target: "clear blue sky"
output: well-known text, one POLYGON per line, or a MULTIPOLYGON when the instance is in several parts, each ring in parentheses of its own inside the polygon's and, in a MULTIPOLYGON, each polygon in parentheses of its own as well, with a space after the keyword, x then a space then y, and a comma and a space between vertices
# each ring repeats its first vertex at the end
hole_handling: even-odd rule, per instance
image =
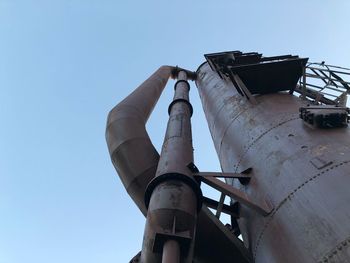
MULTIPOLYGON (((125 191, 110 161, 104 137, 105 123, 108 111, 162 64, 177 65, 194 70, 203 62, 203 54, 229 50, 258 51, 268 55, 297 54, 310 57, 312 61, 325 61, 332 64, 350 66, 349 34, 350 1, 303 0, 295 1, 117 1, 60 0, 36 1, 0 0, 0 259, 0 263, 67 263, 126 262, 140 250, 145 220, 125 191)), ((217 171, 219 167, 196 90, 192 84, 191 96, 195 111, 193 118, 194 143, 196 163, 201 170, 217 171)), ((174 82, 170 82, 148 125, 149 132, 158 150, 162 142, 167 118, 167 106, 172 96, 174 82)))

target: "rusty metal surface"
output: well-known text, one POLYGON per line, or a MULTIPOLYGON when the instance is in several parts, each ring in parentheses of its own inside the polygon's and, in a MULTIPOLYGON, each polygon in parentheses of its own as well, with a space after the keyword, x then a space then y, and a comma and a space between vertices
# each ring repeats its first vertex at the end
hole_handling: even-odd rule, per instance
POLYGON ((192 262, 197 216, 197 212, 200 208, 201 200, 202 196, 199 187, 193 178, 191 170, 187 166, 193 162, 193 152, 191 126, 190 120, 192 113, 192 107, 189 102, 189 85, 187 81, 187 75, 185 71, 180 71, 177 76, 178 80, 175 85, 175 93, 173 101, 169 107, 169 119, 156 173, 156 177, 148 186, 145 197, 146 201, 146 206, 149 202, 141 256, 142 263, 150 263, 161 262, 165 263, 180 262, 192 262), (162 252, 162 259, 159 258, 162 252))
POLYGON ((174 240, 170 240, 167 240, 164 245, 162 257, 162 263, 180 263, 180 247, 178 243, 174 240))
POLYGON ((124 186, 131 197, 145 216, 147 211, 144 202, 144 193, 147 185, 151 180, 154 177, 159 158, 159 154, 152 144, 145 128, 145 124, 168 80, 174 68, 167 66, 162 66, 151 76, 145 81, 132 93, 110 111, 107 121, 106 134, 106 139, 112 162, 124 186))
POLYGON ((251 181, 246 187, 230 179, 225 180, 247 193, 254 200, 265 200, 273 205, 274 209, 269 216, 265 217, 242 205, 239 223, 245 244, 253 254, 255 262, 350 262, 350 247, 348 242, 350 235, 350 190, 348 192, 350 163, 350 133, 348 128, 337 128, 330 130, 317 129, 305 125, 298 115, 298 109, 305 105, 301 99, 287 93, 278 93, 256 96, 257 105, 251 104, 234 89, 231 84, 224 81, 205 63, 198 69, 196 84, 198 88, 208 123, 220 161, 224 173, 235 173, 252 166, 251 181), (314 157, 329 165, 315 168, 314 157))
MULTIPOLYGON (((189 176, 193 176, 187 165, 193 162, 193 156, 192 135, 190 118, 192 114, 190 108, 186 102, 189 102, 189 93, 188 84, 179 81, 176 83, 175 94, 173 100, 178 102, 172 105, 164 141, 156 174, 158 176, 168 173, 177 173, 189 176), (180 99, 184 101, 178 101, 180 99)), ((178 80, 185 80, 186 82, 187 77, 185 72, 181 71, 178 76, 178 80)))

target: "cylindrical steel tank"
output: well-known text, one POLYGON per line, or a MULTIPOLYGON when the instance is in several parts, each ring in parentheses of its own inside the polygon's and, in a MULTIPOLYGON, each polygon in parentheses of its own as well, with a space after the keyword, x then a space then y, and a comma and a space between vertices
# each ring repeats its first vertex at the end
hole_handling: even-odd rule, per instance
POLYGON ((350 132, 349 128, 319 129, 308 126, 299 117, 299 108, 305 104, 303 100, 286 92, 282 92, 255 96, 257 104, 253 104, 239 94, 232 84, 221 79, 218 74, 211 69, 207 62, 198 68, 196 82, 210 130, 223 172, 240 172, 253 167, 250 184, 242 186, 238 181, 226 181, 249 194, 253 200, 270 203, 273 207, 272 213, 265 217, 243 206, 241 208, 241 217, 238 221, 246 247, 250 249, 256 262, 272 263, 277 262, 350 262, 350 132))

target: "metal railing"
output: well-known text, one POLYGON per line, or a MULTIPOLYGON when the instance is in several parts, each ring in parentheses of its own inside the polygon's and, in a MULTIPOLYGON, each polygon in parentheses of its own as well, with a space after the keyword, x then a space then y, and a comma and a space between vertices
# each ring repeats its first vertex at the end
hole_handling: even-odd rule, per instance
POLYGON ((347 95, 350 94, 350 69, 336 66, 327 65, 324 62, 320 63, 308 63, 304 69, 302 77, 299 80, 299 82, 295 90, 296 91, 301 94, 302 97, 306 99, 310 99, 316 104, 322 104, 333 105, 346 106, 347 99, 347 95))

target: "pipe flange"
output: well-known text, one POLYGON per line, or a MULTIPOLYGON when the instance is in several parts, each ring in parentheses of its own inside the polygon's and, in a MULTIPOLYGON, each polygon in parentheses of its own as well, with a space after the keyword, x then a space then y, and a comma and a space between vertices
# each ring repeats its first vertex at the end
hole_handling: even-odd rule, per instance
POLYGON ((191 104, 188 100, 184 99, 179 98, 181 99, 176 99, 171 102, 168 108, 168 113, 170 116, 171 110, 171 109, 176 103, 180 102, 184 102, 189 107, 190 113, 191 118, 193 114, 193 108, 191 104))
POLYGON ((154 190, 159 184, 169 180, 177 180, 182 182, 186 184, 191 187, 195 194, 197 198, 197 208, 198 212, 201 210, 202 204, 203 195, 200 187, 196 180, 186 175, 178 173, 167 173, 156 177, 148 184, 145 193, 144 199, 147 210, 150 202, 151 196, 154 190))

